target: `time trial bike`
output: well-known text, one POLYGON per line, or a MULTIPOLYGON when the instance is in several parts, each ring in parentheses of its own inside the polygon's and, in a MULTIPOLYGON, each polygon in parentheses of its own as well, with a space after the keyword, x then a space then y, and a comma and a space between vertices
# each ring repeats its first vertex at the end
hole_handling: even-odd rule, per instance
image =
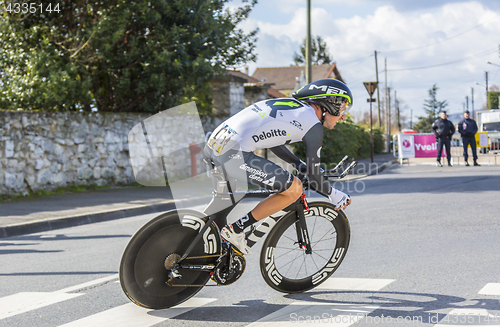
MULTIPOLYGON (((186 301, 206 286, 222 286, 231 284, 238 280, 244 272, 246 264, 244 256, 229 243, 221 238, 220 230, 226 223, 226 217, 239 201, 235 199, 228 176, 222 168, 215 165, 213 161, 207 159, 214 184, 213 199, 203 212, 186 209, 171 210, 151 220, 135 233, 126 247, 121 260, 119 272, 121 287, 128 298, 137 305, 148 308, 159 309, 168 308, 186 301), (229 203, 224 209, 208 215, 204 212, 213 212, 212 208, 220 208, 222 203, 229 203)), ((304 292, 317 286, 329 278, 339 266, 344 258, 349 245, 350 231, 348 219, 342 210, 336 211, 330 201, 317 201, 308 203, 304 192, 298 200, 286 208, 270 216, 246 233, 248 247, 254 246, 260 238, 267 234, 260 253, 260 271, 267 284, 275 290, 287 293, 304 292)), ((357 163, 354 161, 340 173, 339 172, 349 159, 347 155, 334 169, 323 172, 326 178, 344 178, 357 163)), ((265 198, 275 192, 267 190, 257 189, 247 191, 244 198, 265 198)), ((304 190, 309 189, 305 170, 296 174, 302 181, 304 190)))

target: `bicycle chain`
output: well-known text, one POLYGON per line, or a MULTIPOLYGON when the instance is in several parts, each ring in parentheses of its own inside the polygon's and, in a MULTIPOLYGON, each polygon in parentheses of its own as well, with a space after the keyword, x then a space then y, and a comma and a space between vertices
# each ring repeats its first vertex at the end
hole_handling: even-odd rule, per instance
MULTIPOLYGON (((169 285, 167 281, 167 285, 171 287, 212 287, 227 286, 232 284, 223 285, 225 284, 219 285, 221 284, 209 285, 205 285, 207 284, 201 285, 196 285, 190 284, 192 285, 174 284, 176 285, 172 284, 169 285)), ((222 255, 205 255, 207 256, 188 257, 183 260, 193 259, 197 259, 213 257, 219 257, 222 255)))

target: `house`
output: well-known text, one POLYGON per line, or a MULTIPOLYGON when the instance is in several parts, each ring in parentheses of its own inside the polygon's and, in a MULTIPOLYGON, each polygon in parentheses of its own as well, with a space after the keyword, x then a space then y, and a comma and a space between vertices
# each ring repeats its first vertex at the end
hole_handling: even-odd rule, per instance
POLYGON ((222 76, 213 82, 213 112, 219 116, 232 116, 244 108, 260 100, 284 97, 286 96, 273 88, 269 82, 262 82, 242 72, 234 70, 227 70, 227 75, 222 76))
MULTIPOLYGON (((290 67, 257 68, 252 77, 257 80, 263 83, 268 83, 274 86, 273 88, 289 97, 293 92, 295 90, 299 88, 305 84, 305 66, 288 66, 290 67)), ((344 82, 339 72, 335 63, 332 65, 328 64, 324 65, 312 65, 312 79, 313 81, 326 78, 332 78, 344 82)))

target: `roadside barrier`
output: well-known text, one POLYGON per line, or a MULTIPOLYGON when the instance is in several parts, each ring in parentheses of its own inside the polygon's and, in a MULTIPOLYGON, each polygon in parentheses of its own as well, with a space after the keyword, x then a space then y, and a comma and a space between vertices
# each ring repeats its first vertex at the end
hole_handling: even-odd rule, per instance
MULTIPOLYGON (((393 155, 398 158, 401 164, 412 158, 437 158, 437 143, 434 134, 430 133, 414 133, 412 134, 399 134, 393 135, 393 155)), ((496 165, 500 164, 500 152, 500 132, 481 132, 476 134, 476 143, 478 159, 480 163, 490 165, 496 165)), ((453 163, 459 165, 464 163, 463 152, 463 146, 462 139, 459 133, 455 133, 452 137, 450 150, 453 163)), ((468 146, 469 163, 473 163, 471 146, 468 146)), ((446 158, 445 150, 443 147, 442 159, 446 158)))

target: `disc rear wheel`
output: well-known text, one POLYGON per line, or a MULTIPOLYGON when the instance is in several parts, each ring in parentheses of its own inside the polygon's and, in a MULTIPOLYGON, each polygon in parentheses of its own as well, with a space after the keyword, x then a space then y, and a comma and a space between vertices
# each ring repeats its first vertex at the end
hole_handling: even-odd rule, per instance
MULTIPOLYGON (((183 302, 196 294, 203 286, 187 287, 168 286, 167 282, 169 278, 168 264, 173 264, 186 250, 198 233, 199 229, 204 225, 205 219, 201 213, 191 210, 169 211, 150 221, 134 235, 125 249, 120 266, 120 281, 122 288, 131 301, 141 306, 156 309, 168 308, 183 302)), ((209 256, 220 253, 220 239, 217 228, 214 223, 195 246, 189 257, 209 257, 190 260, 186 259, 183 263, 214 264, 217 258, 209 256)), ((210 273, 205 271, 180 269, 182 285, 204 285, 210 278, 210 273)))

